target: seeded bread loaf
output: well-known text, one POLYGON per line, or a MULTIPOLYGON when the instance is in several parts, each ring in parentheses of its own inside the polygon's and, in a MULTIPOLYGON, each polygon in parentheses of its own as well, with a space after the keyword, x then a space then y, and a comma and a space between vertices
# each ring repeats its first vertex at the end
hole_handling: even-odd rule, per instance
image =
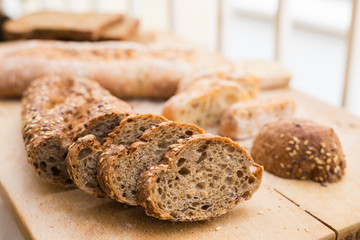
POLYGON ((228 65, 223 65, 216 68, 211 68, 200 69, 196 71, 189 74, 180 81, 178 86, 177 93, 189 90, 195 88, 202 88, 217 81, 221 79, 234 82, 240 85, 249 96, 251 98, 256 98, 260 89, 259 84, 259 80, 251 74, 245 72, 241 69, 237 69, 233 64, 226 64, 228 65))
POLYGON ((19 97, 33 79, 50 74, 58 75, 62 77, 86 77, 94 80, 117 96, 123 98, 143 97, 147 98, 160 99, 168 98, 174 94, 179 80, 192 69, 193 51, 180 46, 158 45, 154 44, 145 46, 140 44, 127 42, 102 42, 86 43, 51 41, 33 40, 16 44, 10 49, 0 56, 0 97, 19 97))
POLYGON ((28 15, 16 20, 7 21, 4 27, 5 35, 8 40, 36 38, 41 39, 77 40, 85 40, 90 41, 99 39, 100 36, 103 30, 115 23, 120 23, 124 16, 120 14, 88 13, 73 13, 51 12, 39 12, 28 15))
POLYGON ((258 132, 264 124, 278 120, 282 118, 290 118, 294 115, 295 106, 294 101, 286 98, 277 97, 265 100, 254 100, 246 102, 238 102, 229 107, 222 116, 219 131, 220 134, 224 136, 230 137, 235 140, 245 139, 256 136, 258 132))
POLYGON ((77 78, 63 78, 56 76, 46 76, 33 81, 29 87, 24 93, 22 101, 22 116, 23 136, 25 147, 29 162, 40 178, 48 182, 60 184, 66 186, 72 186, 73 184, 67 172, 65 161, 68 149, 72 142, 84 135, 93 133, 100 142, 121 120, 130 114, 134 113, 132 107, 126 103, 113 96, 106 90, 102 88, 95 82, 87 79, 77 78))
POLYGON ((345 173, 346 164, 340 141, 332 128, 318 124, 310 120, 300 119, 284 119, 282 120, 266 124, 256 137, 253 143, 251 155, 257 163, 262 164, 266 170, 280 177, 296 179, 309 179, 321 182, 332 182, 339 181, 345 173))
POLYGON ((170 150, 165 154, 164 159, 159 165, 150 165, 142 173, 138 181, 138 197, 140 205, 145 208, 146 214, 160 219, 174 221, 196 221, 210 219, 224 214, 234 207, 239 202, 250 199, 254 192, 259 188, 261 181, 263 169, 260 165, 255 164, 250 156, 244 149, 234 142, 227 138, 203 134, 195 136, 183 141, 178 144, 171 146, 170 150))
POLYGON ((147 130, 138 140, 129 147, 128 151, 122 147, 118 148, 117 146, 113 145, 105 149, 103 154, 100 157, 98 167, 98 180, 104 191, 111 197, 122 203, 126 203, 130 205, 137 205, 137 195, 136 186, 138 177, 147 164, 154 162, 157 163, 161 161, 164 153, 167 151, 169 146, 175 143, 180 139, 184 139, 194 135, 204 133, 203 130, 191 124, 174 122, 164 122, 158 126, 147 130))
MULTIPOLYGON (((90 134, 78 139, 76 142, 69 147, 69 152, 66 160, 69 174, 71 178, 79 188, 92 195, 100 197, 105 197, 107 196, 99 185, 97 174, 98 161, 100 156, 103 152, 101 145, 94 135, 90 134)), ((158 115, 150 114, 141 114, 139 115, 134 115, 127 117, 121 121, 119 126, 115 127, 113 131, 108 136, 103 144, 104 148, 110 147, 112 145, 128 147, 140 137, 145 130, 168 120, 158 115)))
POLYGON ((170 120, 184 122, 192 123, 204 128, 218 126, 222 115, 225 110, 235 102, 247 100, 249 97, 245 90, 236 83, 230 81, 218 79, 218 81, 214 81, 212 84, 204 86, 204 88, 194 88, 180 93, 170 98, 165 104, 161 114, 170 120))

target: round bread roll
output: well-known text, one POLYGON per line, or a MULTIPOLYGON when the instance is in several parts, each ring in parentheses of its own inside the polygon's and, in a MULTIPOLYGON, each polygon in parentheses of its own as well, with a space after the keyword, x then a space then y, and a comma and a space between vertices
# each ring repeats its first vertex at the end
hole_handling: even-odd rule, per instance
POLYGON ((339 181, 345 173, 346 164, 342 148, 339 139, 332 128, 318 124, 310 120, 302 119, 285 119, 266 124, 261 130, 253 142, 251 154, 255 162, 263 165, 266 170, 280 177, 295 179, 309 179, 321 182, 332 182, 339 181))

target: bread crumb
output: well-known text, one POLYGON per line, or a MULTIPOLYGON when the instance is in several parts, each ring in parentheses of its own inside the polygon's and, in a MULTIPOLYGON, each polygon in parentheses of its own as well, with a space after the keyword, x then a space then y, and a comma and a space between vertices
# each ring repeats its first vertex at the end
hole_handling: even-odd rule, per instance
POLYGON ((264 214, 264 211, 260 210, 262 211, 258 211, 257 214, 260 215, 264 214))
POLYGON ((283 227, 285 231, 287 228, 286 226, 283 227))
POLYGON ((300 231, 300 228, 297 228, 297 231, 300 231))
POLYGON ((220 227, 218 227, 214 230, 217 231, 218 231, 222 228, 220 227))
POLYGON ((304 228, 306 232, 309 232, 309 229, 306 227, 304 228))

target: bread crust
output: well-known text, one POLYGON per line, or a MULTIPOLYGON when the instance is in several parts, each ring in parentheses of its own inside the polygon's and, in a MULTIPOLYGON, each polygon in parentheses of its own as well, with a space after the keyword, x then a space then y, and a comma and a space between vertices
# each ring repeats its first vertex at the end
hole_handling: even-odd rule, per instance
POLYGON ((0 77, 0 97, 19 97, 32 80, 49 74, 58 75, 65 78, 80 77, 86 77, 94 80, 120 98, 139 98, 166 99, 174 94, 179 80, 192 69, 194 57, 192 50, 179 46, 160 45, 152 44, 146 46, 137 43, 123 42, 103 42, 85 43, 50 41, 33 40, 23 43, 18 43, 0 57, 0 69, 2 73, 0 77))
POLYGON ((179 141, 179 143, 171 146, 168 152, 164 155, 164 159, 158 164, 153 163, 147 166, 141 174, 139 178, 137 186, 138 192, 138 201, 145 210, 147 215, 158 218, 162 220, 179 221, 195 221, 208 220, 206 219, 217 217, 227 212, 231 209, 236 206, 236 204, 242 201, 250 199, 253 194, 260 186, 263 169, 261 165, 255 164, 249 154, 239 145, 228 138, 210 135, 208 134, 202 134, 200 135, 196 135, 185 140, 179 141), (188 217, 180 218, 174 217, 165 210, 159 209, 158 200, 153 191, 158 177, 162 174, 171 173, 173 168, 175 168, 177 161, 177 155, 181 154, 182 150, 188 148, 189 145, 195 142, 199 142, 201 141, 211 143, 222 142, 244 154, 249 164, 247 171, 254 176, 254 186, 251 192, 243 197, 239 196, 238 199, 227 206, 220 211, 203 217, 193 218, 186 218, 188 217), (252 173, 250 169, 250 165, 256 168, 252 173))
POLYGON ((345 173, 346 163, 340 142, 336 134, 332 128, 318 124, 310 120, 304 119, 285 119, 266 124, 254 139, 251 154, 255 161, 263 165, 266 170, 282 178, 299 179, 303 180, 308 179, 320 182, 335 182, 340 180, 345 173))
POLYGON ((25 92, 22 101, 22 117, 23 135, 25 147, 29 162, 40 178, 48 182, 54 183, 66 186, 74 186, 68 175, 65 160, 70 145, 80 137, 89 133, 94 133, 100 142, 108 129, 99 129, 94 126, 100 127, 96 122, 114 124, 134 112, 131 106, 113 96, 106 90, 102 88, 95 82, 87 79, 77 78, 63 78, 56 76, 47 76, 35 80, 25 92))
POLYGON ((283 118, 292 118, 295 110, 295 104, 293 100, 281 97, 277 97, 264 100, 254 100, 246 102, 238 102, 230 106, 224 113, 221 119, 221 122, 219 130, 220 135, 229 137, 235 140, 245 139, 250 138, 255 136, 264 124, 283 118))

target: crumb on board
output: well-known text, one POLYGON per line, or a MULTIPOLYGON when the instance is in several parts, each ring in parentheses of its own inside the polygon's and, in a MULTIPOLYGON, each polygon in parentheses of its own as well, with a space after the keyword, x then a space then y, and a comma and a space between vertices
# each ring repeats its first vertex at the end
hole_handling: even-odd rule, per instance
POLYGON ((217 231, 221 230, 221 227, 216 227, 215 231, 217 231))
POLYGON ((309 229, 306 227, 304 228, 306 232, 309 232, 309 229))
POLYGON ((264 213, 264 211, 261 210, 256 213, 259 215, 265 214, 264 213))

